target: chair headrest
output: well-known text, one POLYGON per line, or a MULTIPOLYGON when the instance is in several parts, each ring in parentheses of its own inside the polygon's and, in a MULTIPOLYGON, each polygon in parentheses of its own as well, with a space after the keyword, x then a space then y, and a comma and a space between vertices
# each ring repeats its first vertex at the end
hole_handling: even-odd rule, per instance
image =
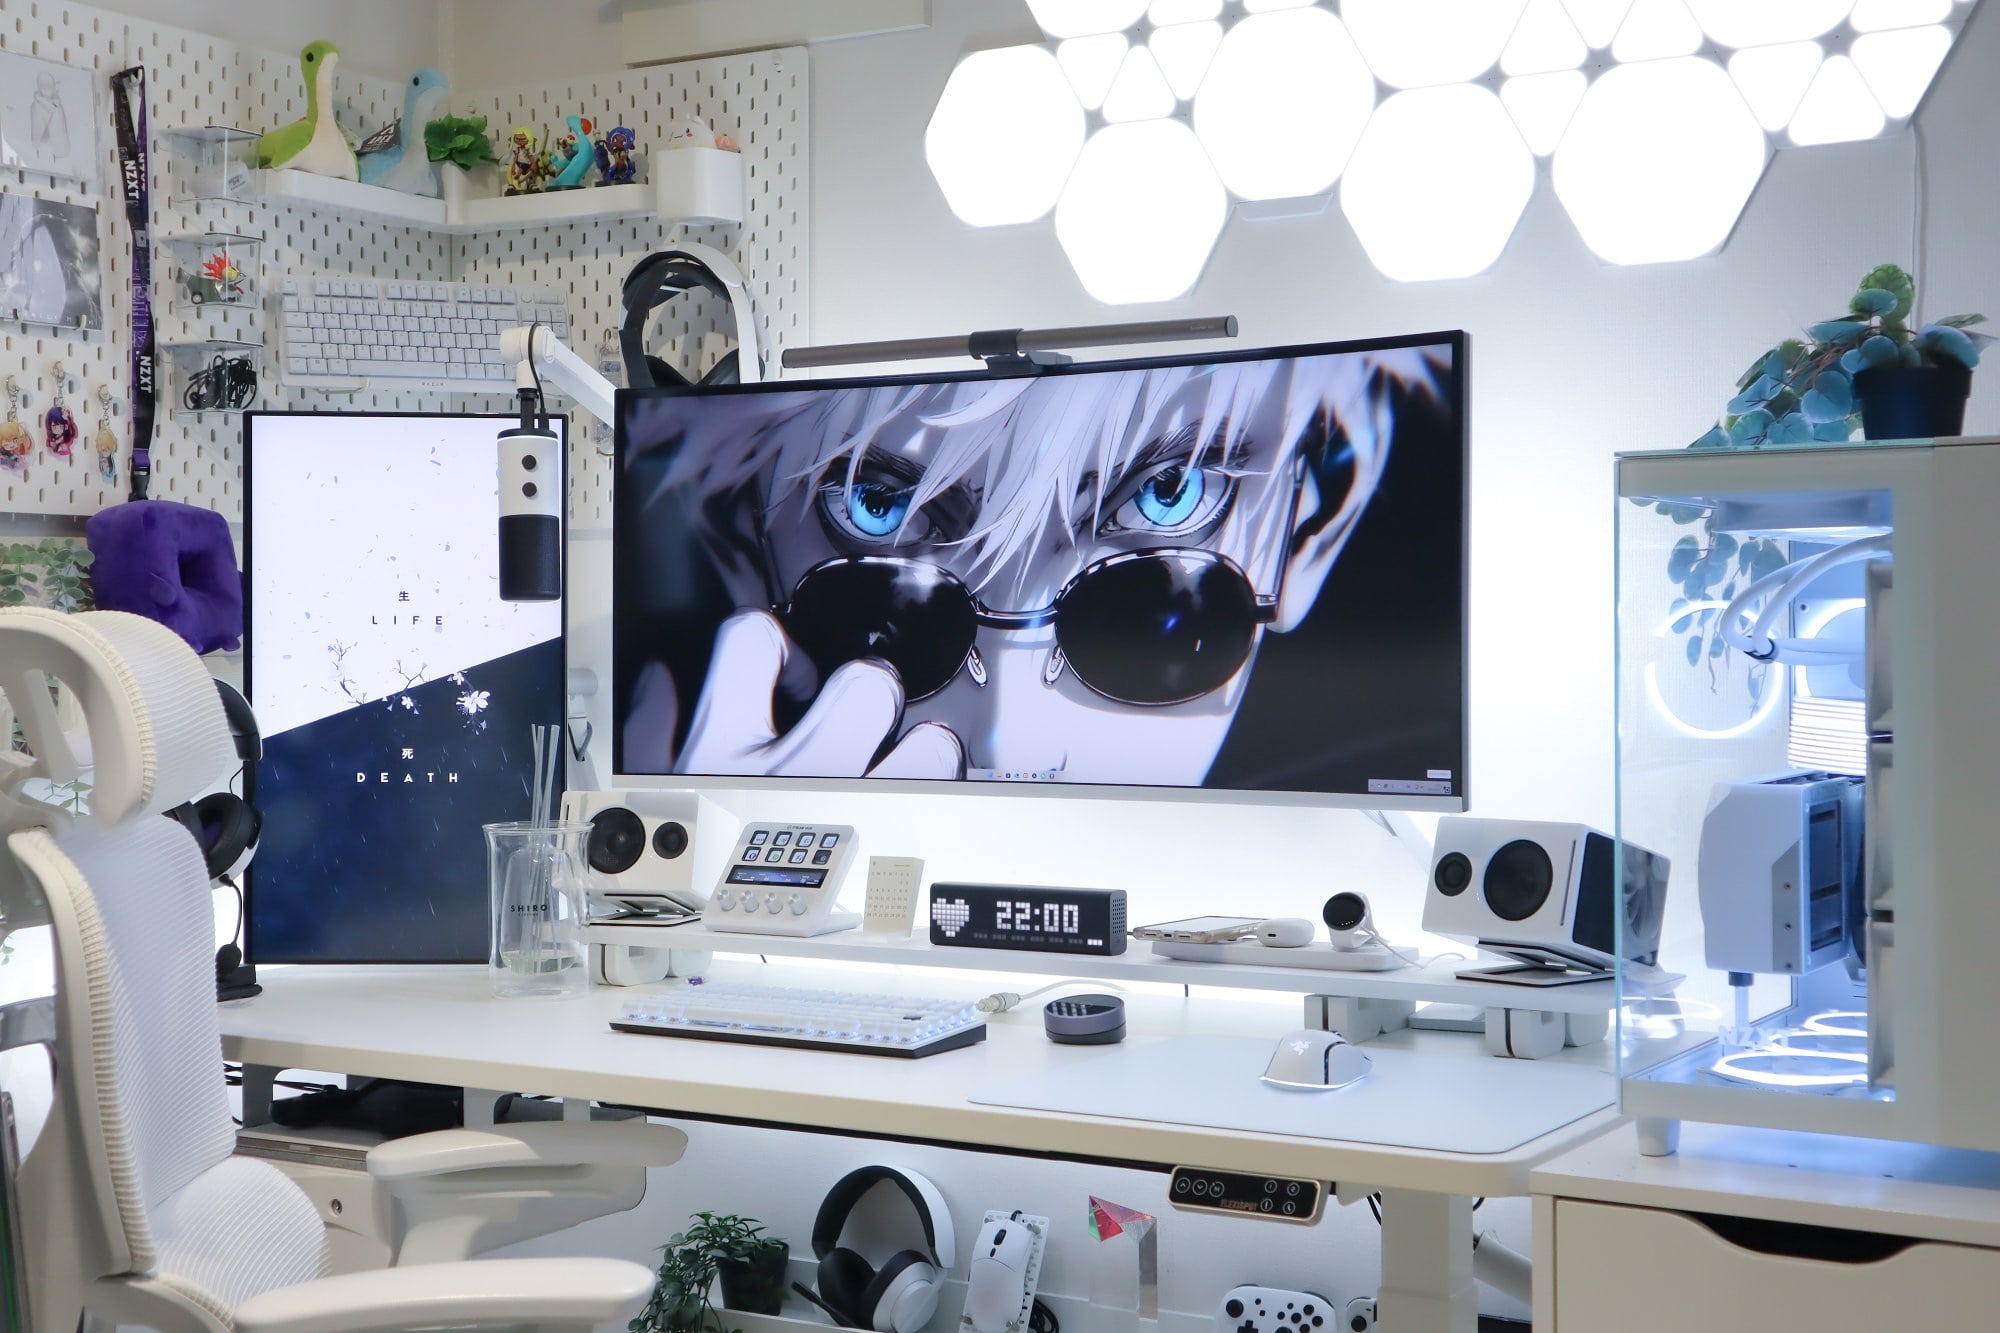
POLYGON ((213 678, 185 640, 152 619, 120 612, 61 613, 19 607, 0 609, 0 684, 21 725, 31 754, 0 755, 0 831, 48 823, 48 806, 21 797, 21 784, 34 778, 67 783, 92 766, 90 816, 105 828, 165 812, 195 796, 236 765, 236 751, 213 678), (87 725, 88 751, 80 754, 62 729, 47 684, 58 680, 79 703, 87 725))

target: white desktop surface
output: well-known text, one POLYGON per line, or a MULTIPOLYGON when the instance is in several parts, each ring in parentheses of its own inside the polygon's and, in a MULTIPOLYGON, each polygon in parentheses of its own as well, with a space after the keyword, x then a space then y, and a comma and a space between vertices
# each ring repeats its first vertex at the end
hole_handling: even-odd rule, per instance
POLYGON ((971 1090, 975 1103, 1097 1116, 1116 1116, 1265 1134, 1282 1134, 1460 1154, 1497 1155, 1525 1146, 1561 1120, 1580 1121, 1614 1105, 1618 1092, 1613 1074, 1598 1069, 1495 1058, 1477 1049, 1458 1054, 1369 1047, 1372 1066, 1367 1076, 1352 1085, 1332 1090, 1280 1089, 1259 1081, 1272 1052, 1270 1041, 1248 1037, 1204 1035, 1135 1040, 1087 1049, 1089 1057, 971 1090))
MULTIPOLYGON (((616 1102, 688 1115, 1160 1165, 1187 1164, 1460 1196, 1525 1194, 1531 1168, 1617 1123, 1611 1108, 1579 1116, 1574 1096, 1543 1097, 1544 1088, 1573 1084, 1580 1065, 1599 1072, 1610 1058, 1607 1044, 1532 1065, 1484 1056, 1477 1035, 1398 1032, 1369 1045, 1400 1063, 1405 1052, 1448 1056, 1453 1074, 1446 1080, 1465 1104, 1485 1107, 1530 1137, 1503 1151, 1482 1151, 1490 1142, 1420 1148, 1161 1120, 1135 1102, 1129 1116, 1093 1115, 973 1103, 974 1090, 1062 1082, 1115 1088, 1116 1066, 1101 1059, 1105 1049, 1057 1045, 1044 1037, 1038 1001, 989 1019, 989 1040, 963 1050, 910 1060, 612 1032, 607 1024, 639 991, 600 987, 572 1000, 499 999, 490 995, 483 967, 265 969, 263 995, 219 1007, 226 1056, 244 1063, 616 1102)), ((1298 1018, 1288 1006, 1251 1005, 1207 997, 1127 996, 1130 1040, 1144 1042, 1215 1034, 1272 1045, 1298 1018)), ((830 973, 719 962, 710 975, 780 984, 968 996, 986 989, 961 975, 830 973)))

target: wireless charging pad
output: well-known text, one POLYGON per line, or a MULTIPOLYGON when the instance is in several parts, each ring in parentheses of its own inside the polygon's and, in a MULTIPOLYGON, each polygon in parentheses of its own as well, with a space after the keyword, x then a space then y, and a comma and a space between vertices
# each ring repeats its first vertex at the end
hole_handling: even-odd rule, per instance
POLYGON ((1107 994, 1084 994, 1052 1000, 1043 1007, 1045 1030, 1051 1041, 1063 1044, 1109 1044, 1121 1041, 1125 1034, 1125 1007, 1122 1000, 1107 994))

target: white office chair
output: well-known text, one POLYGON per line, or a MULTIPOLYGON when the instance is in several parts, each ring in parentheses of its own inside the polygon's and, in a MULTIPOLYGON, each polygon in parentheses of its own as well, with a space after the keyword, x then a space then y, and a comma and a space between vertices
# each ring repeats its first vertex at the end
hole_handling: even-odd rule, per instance
POLYGON ((192 837, 162 814, 235 763, 222 711, 209 674, 179 637, 148 619, 113 612, 70 615, 13 608, 0 610, 0 688, 18 715, 32 754, 0 752, 1 909, 13 927, 51 923, 57 960, 54 1028, 55 1108, 22 1167, 29 1298, 36 1331, 72 1333, 80 1319, 147 1326, 173 1333, 321 1333, 473 1327, 583 1330, 636 1315, 651 1291, 653 1275, 641 1265, 606 1258, 463 1262, 466 1255, 637 1203, 647 1167, 677 1160, 686 1138, 666 1125, 562 1123, 427 1135, 383 1145, 370 1169, 399 1202, 398 1261, 453 1260, 324 1278, 326 1232, 305 1193, 270 1164, 236 1156, 215 1011, 210 882, 192 837), (47 679, 58 679, 82 703, 94 766, 90 814, 80 819, 21 795, 28 779, 71 780, 80 769, 50 701, 47 679))

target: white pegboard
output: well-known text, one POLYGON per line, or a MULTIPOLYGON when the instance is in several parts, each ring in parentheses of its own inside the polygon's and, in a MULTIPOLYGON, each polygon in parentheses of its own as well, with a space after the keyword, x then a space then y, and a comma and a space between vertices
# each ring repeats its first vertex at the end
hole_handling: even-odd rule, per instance
MULTIPOLYGON (((746 158, 747 207, 741 226, 676 226, 671 220, 633 221, 459 237, 460 278, 475 282, 557 286, 569 290, 573 348, 589 362, 619 323, 621 283, 638 259, 676 240, 698 240, 732 255, 742 270, 754 304, 764 364, 775 369, 778 348, 804 343, 809 334, 805 236, 809 171, 807 52, 801 47, 717 57, 453 101, 483 116, 502 139, 518 123, 543 135, 570 113, 588 116, 605 128, 622 123, 634 129, 641 148, 662 143, 675 116, 698 118, 714 130, 734 134, 746 158)), ((668 302, 655 324, 655 345, 684 370, 706 368, 730 346, 728 310, 707 293, 692 293, 668 302)), ((582 428, 571 451, 570 522, 577 529, 606 528, 610 522, 610 468, 582 428)))
MULTIPOLYGON (((698 239, 736 256, 751 289, 767 356, 809 334, 805 232, 809 195, 806 54, 803 48, 734 55, 534 88, 452 94, 454 113, 487 115, 497 137, 519 121, 543 130, 572 112, 635 128, 642 153, 659 144, 673 115, 692 115, 736 135, 747 157, 748 211, 742 225, 680 229, 670 220, 595 224, 454 237, 287 204, 192 203, 191 161, 173 150, 165 131, 215 123, 262 130, 297 119, 305 110, 297 56, 241 47, 228 41, 53 0, 0 0, 0 48, 92 69, 97 80, 100 171, 94 190, 22 171, 0 171, 0 188, 97 206, 104 260, 104 332, 79 336, 0 323, 0 376, 13 374, 30 397, 23 418, 48 406, 53 365, 63 363, 84 438, 70 460, 57 460, 38 444, 25 477, 0 470, 0 504, 7 512, 86 515, 125 498, 125 458, 116 487, 100 483, 88 441, 99 421, 95 390, 108 382, 118 398, 117 434, 125 439, 131 245, 117 188, 108 75, 136 63, 147 66, 155 235, 227 229, 264 237, 259 278, 268 293, 285 277, 346 276, 559 287, 568 291, 574 346, 588 361, 617 321, 621 280, 638 259, 676 238, 698 239)), ((209 506, 233 521, 241 517, 239 417, 174 411, 173 384, 163 384, 154 438, 152 495, 209 506)), ((345 395, 276 385, 274 347, 266 347, 258 406, 265 409, 403 411, 505 410, 507 399, 389 391, 345 395)), ((656 337, 670 359, 703 366, 721 352, 711 328, 728 322, 705 296, 671 302, 656 337)), ((402 81, 337 73, 336 107, 343 124, 366 133, 400 112, 402 81)), ((609 467, 581 429, 573 456, 570 521, 579 530, 609 526, 609 467)), ((155 290, 156 336, 162 343, 255 333, 270 324, 260 313, 184 315, 155 290)))

